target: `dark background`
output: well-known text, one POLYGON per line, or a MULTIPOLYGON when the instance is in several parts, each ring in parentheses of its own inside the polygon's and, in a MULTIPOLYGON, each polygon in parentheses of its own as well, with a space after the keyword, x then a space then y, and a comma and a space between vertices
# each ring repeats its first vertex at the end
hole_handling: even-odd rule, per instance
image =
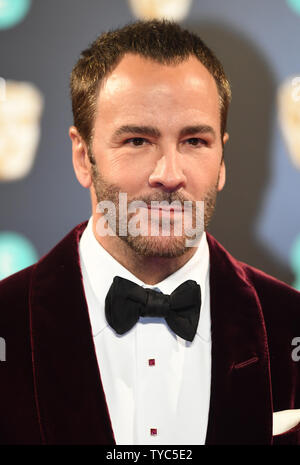
MULTIPOLYGON (((236 257, 269 273, 290 284, 295 280, 290 265, 290 249, 300 230, 299 194, 300 188, 300 172, 292 165, 277 123, 276 92, 281 81, 290 75, 300 75, 299 51, 300 47, 300 16, 291 10, 285 0, 204 0, 194 0, 190 13, 182 24, 200 35, 220 58, 232 83, 233 97, 229 121, 230 140, 225 150, 227 169, 227 185, 219 197, 216 212, 210 231, 236 257)), ((30 11, 24 20, 13 28, 0 31, 0 77, 34 83, 44 95, 45 103, 42 119, 41 139, 33 169, 23 180, 0 183, 0 231, 15 231, 24 235, 34 244, 39 256, 43 255, 73 227, 91 215, 89 192, 78 184, 73 171, 68 129, 72 122, 68 83, 70 72, 81 51, 103 31, 120 26, 135 19, 126 0, 33 0, 30 11)))

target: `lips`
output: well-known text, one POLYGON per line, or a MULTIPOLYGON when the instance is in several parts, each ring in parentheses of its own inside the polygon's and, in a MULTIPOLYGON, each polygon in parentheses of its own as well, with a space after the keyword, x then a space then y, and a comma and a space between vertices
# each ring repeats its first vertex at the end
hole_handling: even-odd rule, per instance
POLYGON ((181 214, 183 210, 182 207, 172 206, 162 206, 156 207, 158 206, 150 206, 152 205, 148 206, 148 210, 156 210, 156 211, 160 210, 166 212, 181 212, 181 214))

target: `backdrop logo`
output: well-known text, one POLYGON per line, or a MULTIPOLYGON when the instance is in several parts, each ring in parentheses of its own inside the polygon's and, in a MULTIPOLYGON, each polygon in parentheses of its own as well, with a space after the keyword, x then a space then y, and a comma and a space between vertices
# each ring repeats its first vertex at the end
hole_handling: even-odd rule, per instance
POLYGON ((292 97, 295 102, 299 102, 300 100, 300 76, 297 76, 292 79, 292 84, 293 88, 292 93, 292 97))
POLYGON ((0 102, 2 102, 6 101, 6 82, 4 78, 2 77, 0 77, 0 102))

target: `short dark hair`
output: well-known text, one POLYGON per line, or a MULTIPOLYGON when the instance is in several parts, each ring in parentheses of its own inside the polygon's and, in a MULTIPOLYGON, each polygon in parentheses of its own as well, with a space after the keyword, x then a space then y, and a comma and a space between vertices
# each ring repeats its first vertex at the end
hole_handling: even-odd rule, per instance
POLYGON ((133 53, 153 60, 162 64, 176 64, 185 60, 191 55, 196 57, 208 70, 214 78, 217 86, 220 99, 221 136, 223 137, 226 128, 228 109, 231 98, 230 86, 222 65, 214 54, 197 35, 181 27, 177 23, 166 20, 153 20, 149 21, 138 21, 127 25, 122 28, 103 33, 86 49, 82 53, 71 73, 70 84, 74 124, 87 144, 91 144, 96 108, 96 102, 101 80, 114 70, 126 53, 133 53))

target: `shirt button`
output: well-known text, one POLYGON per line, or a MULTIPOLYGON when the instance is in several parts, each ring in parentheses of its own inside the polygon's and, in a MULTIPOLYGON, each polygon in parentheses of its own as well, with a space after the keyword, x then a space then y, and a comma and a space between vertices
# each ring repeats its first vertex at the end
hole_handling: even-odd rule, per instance
POLYGON ((157 429, 155 428, 151 428, 150 431, 150 435, 152 436, 156 436, 157 434, 157 429))
POLYGON ((154 366, 155 364, 155 359, 149 359, 148 362, 149 366, 154 366))

